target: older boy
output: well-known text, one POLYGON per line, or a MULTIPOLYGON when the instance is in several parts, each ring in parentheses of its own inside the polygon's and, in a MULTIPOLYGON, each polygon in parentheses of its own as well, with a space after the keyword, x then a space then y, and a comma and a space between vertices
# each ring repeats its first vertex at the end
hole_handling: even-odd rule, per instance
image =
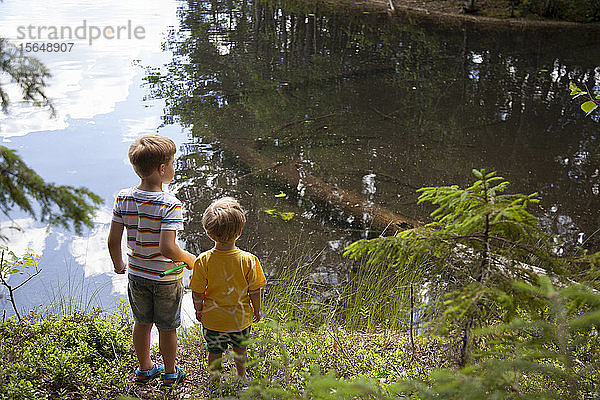
POLYGON ((115 202, 108 240, 108 246, 115 272, 122 275, 128 269, 128 296, 134 318, 133 343, 140 367, 135 371, 136 383, 145 384, 160 375, 163 386, 170 386, 184 380, 186 373, 175 365, 177 346, 176 328, 180 325, 180 311, 183 292, 182 271, 161 277, 160 273, 174 267, 174 262, 184 262, 189 266, 193 265, 195 256, 176 245, 176 231, 183 228, 181 202, 173 196, 162 191, 162 185, 170 182, 174 176, 174 155, 177 149, 171 139, 154 134, 140 136, 130 147, 128 155, 134 170, 141 180, 138 186, 121 190, 115 202), (150 357, 151 328, 154 323, 159 330, 159 346, 165 366, 153 363, 150 357), (128 260, 124 263, 121 250, 121 243, 124 227, 127 231, 128 260))
POLYGON ((248 339, 252 322, 258 322, 261 317, 261 287, 267 283, 258 259, 255 255, 237 248, 236 241, 240 236, 246 220, 243 209, 236 200, 229 196, 215 201, 204 211, 202 222, 206 233, 215 244, 214 248, 201 254, 196 260, 190 284, 197 318, 203 325, 203 335, 207 344, 209 369, 218 371, 221 367, 220 362, 223 353, 231 343, 235 355, 234 359, 238 376, 243 382, 247 381, 245 366, 247 355, 246 346, 244 342, 248 339))

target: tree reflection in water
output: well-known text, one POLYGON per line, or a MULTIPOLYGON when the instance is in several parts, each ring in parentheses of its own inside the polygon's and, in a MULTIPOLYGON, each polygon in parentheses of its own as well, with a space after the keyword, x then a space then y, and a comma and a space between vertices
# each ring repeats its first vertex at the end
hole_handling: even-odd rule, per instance
POLYGON ((256 237, 305 236, 313 230, 316 243, 339 238, 344 242, 381 231, 369 230, 370 220, 354 217, 304 195, 302 186, 287 188, 268 179, 268 164, 263 172, 250 169, 247 162, 220 145, 227 140, 253 149, 276 163, 293 163, 327 183, 360 194, 392 211, 425 221, 429 210, 414 205, 416 188, 429 185, 468 184, 472 168, 496 170, 514 184, 511 190, 526 193, 539 190, 544 201, 537 213, 550 230, 596 249, 600 248, 598 236, 588 238, 600 224, 600 151, 597 122, 584 116, 569 97, 569 81, 599 90, 600 69, 597 64, 600 48, 591 40, 580 40, 579 33, 478 31, 467 25, 461 29, 411 26, 376 15, 356 16, 277 3, 216 1, 190 1, 180 10, 181 28, 168 37, 164 46, 174 51, 173 62, 161 69, 148 69, 147 78, 152 97, 166 97, 165 124, 176 119, 191 129, 199 144, 188 147, 179 165, 180 195, 191 211, 188 239, 201 243, 200 211, 215 197, 225 194, 241 197, 262 229, 256 237), (299 216, 286 224, 260 212, 266 206, 294 212, 299 216), (282 189, 290 195, 286 198, 273 197, 282 189))

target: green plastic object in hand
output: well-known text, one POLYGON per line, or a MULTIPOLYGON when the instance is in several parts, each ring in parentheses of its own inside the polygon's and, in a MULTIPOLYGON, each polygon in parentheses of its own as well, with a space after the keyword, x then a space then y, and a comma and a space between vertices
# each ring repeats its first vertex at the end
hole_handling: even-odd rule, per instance
POLYGON ((179 270, 185 268, 183 267, 187 267, 187 263, 183 263, 173 268, 166 271, 160 273, 160 277, 163 277, 179 270))

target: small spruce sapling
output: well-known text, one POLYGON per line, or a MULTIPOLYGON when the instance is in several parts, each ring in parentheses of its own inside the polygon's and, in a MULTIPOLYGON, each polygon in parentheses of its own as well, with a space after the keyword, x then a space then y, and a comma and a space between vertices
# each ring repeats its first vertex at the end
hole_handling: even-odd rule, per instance
POLYGON ((471 331, 474 327, 492 319, 505 320, 512 316, 502 305, 490 299, 497 289, 510 293, 513 279, 533 282, 539 274, 546 274, 560 280, 567 270, 567 259, 558 257, 553 251, 553 239, 537 226, 537 218, 528 212, 527 207, 540 201, 537 194, 505 194, 509 182, 495 173, 482 170, 472 170, 477 179, 470 187, 463 189, 457 186, 427 187, 419 189, 419 203, 428 202, 437 207, 431 214, 434 221, 424 226, 404 231, 393 236, 353 242, 344 253, 354 259, 366 258, 368 263, 389 263, 397 268, 397 273, 410 278, 410 283, 427 287, 431 301, 427 306, 430 317, 442 330, 460 337, 459 364, 464 366, 470 361, 472 341, 471 331))

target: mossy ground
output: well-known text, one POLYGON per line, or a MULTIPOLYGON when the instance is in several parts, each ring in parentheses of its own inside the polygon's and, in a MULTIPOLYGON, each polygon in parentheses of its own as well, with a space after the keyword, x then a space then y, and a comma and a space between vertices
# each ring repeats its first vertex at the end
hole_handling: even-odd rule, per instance
POLYGON ((387 385, 406 379, 426 379, 430 369, 451 364, 452 360, 447 359, 446 345, 439 338, 419 337, 413 350, 405 334, 391 331, 382 331, 369 333, 345 331, 341 328, 323 327, 316 329, 303 329, 292 323, 282 324, 267 320, 253 326, 253 338, 249 346, 249 358, 248 369, 251 379, 249 388, 242 389, 235 379, 235 369, 231 350, 226 354, 219 385, 209 384, 209 374, 206 367, 206 353, 204 349, 204 341, 198 325, 188 329, 180 342, 178 362, 188 373, 188 379, 176 388, 166 391, 160 388, 160 382, 156 381, 143 387, 131 386, 127 395, 140 398, 163 399, 188 398, 192 399, 217 398, 264 397, 265 392, 280 393, 281 398, 292 396, 302 397, 311 383, 311 376, 329 376, 360 384, 377 382, 383 391, 387 385))
MULTIPOLYGON (((348 332, 339 327, 323 326, 317 328, 303 327, 295 323, 276 322, 268 318, 253 326, 253 336, 250 344, 248 369, 251 379, 249 388, 242 388, 235 379, 235 370, 231 351, 226 353, 219 384, 209 384, 209 375, 206 365, 206 353, 199 323, 180 331, 178 365, 187 372, 187 380, 172 389, 161 388, 159 379, 142 386, 133 383, 135 369, 137 365, 131 341, 131 320, 124 308, 120 313, 108 315, 96 310, 90 313, 80 312, 60 317, 34 315, 20 322, 10 319, 0 324, 0 366, 0 399, 129 399, 277 398, 302 397, 314 382, 314 377, 327 377, 374 390, 384 390, 390 384, 411 378, 426 379, 431 368, 453 364, 447 357, 447 344, 438 339, 424 336, 418 337, 413 348, 405 334, 396 331, 382 330, 368 333, 357 331, 348 332)), ((153 347, 154 362, 161 362, 157 346, 153 347)))

